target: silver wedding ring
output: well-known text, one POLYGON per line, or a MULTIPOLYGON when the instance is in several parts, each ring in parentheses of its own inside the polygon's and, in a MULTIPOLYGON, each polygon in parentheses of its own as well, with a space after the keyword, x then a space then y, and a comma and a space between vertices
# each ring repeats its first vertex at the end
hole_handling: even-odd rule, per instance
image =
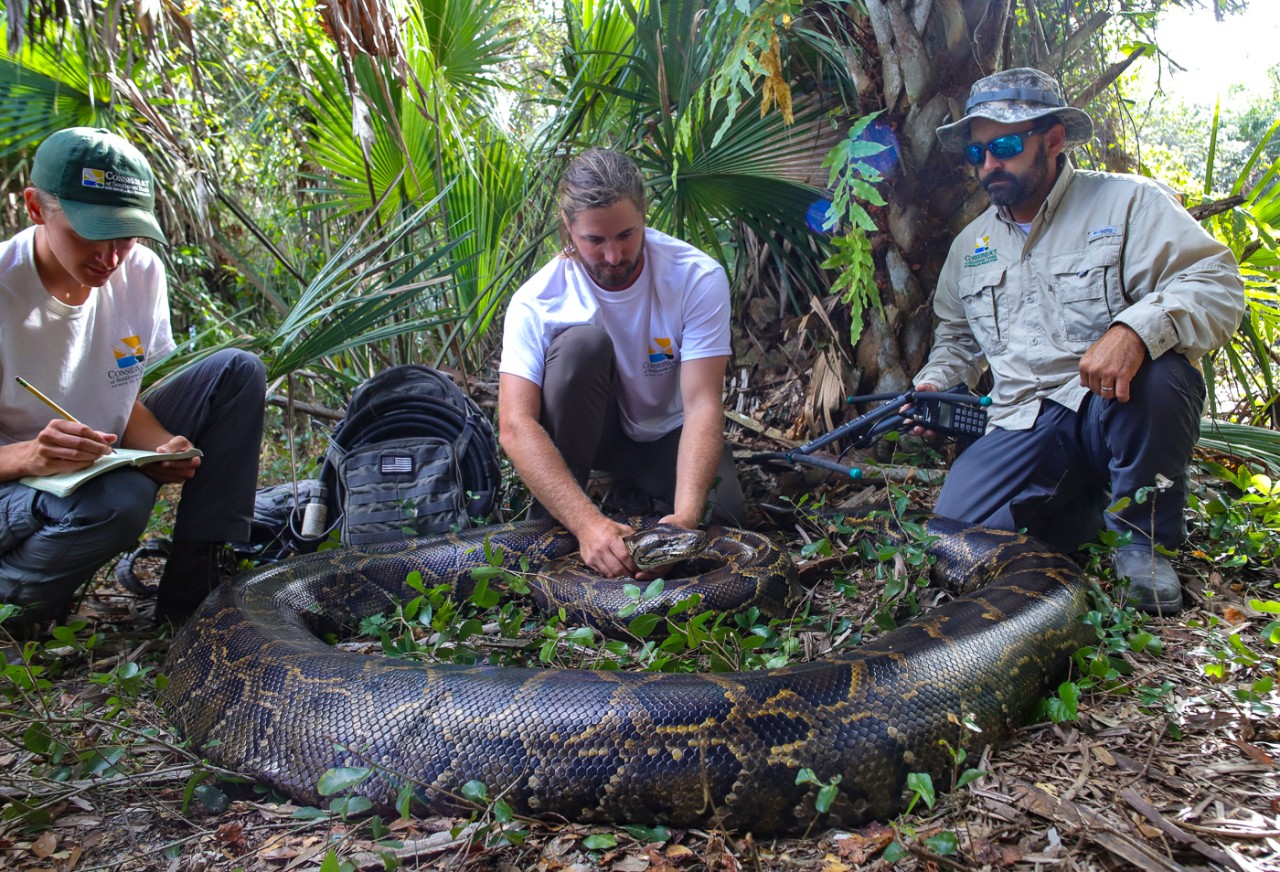
POLYGON ((1110 392, 1114 391, 1114 387, 1108 387, 1104 386, 1100 389, 1104 392, 1110 392))

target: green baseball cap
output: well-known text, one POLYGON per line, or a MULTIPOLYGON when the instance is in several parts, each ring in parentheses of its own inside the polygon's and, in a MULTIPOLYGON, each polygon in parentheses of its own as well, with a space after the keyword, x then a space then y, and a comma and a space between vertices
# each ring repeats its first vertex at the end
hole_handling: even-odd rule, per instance
POLYGON ((154 215, 155 179, 148 162, 139 150, 122 138, 106 130, 83 127, 63 129, 47 138, 37 149, 31 171, 32 185, 58 197, 60 205, 75 232, 86 239, 97 240, 143 237, 165 244, 167 240, 154 215))

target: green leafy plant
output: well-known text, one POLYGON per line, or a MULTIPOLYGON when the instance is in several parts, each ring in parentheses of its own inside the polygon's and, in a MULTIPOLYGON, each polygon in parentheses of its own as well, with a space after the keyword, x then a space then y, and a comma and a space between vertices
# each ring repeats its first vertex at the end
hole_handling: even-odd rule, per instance
MULTIPOLYGON (((506 845, 522 845, 527 838, 528 832, 516 823, 514 813, 510 805, 499 795, 491 798, 487 787, 482 781, 472 780, 464 784, 461 790, 463 799, 477 807, 471 815, 468 822, 473 826, 467 837, 473 844, 483 844, 491 848, 506 845)), ((455 838, 462 833, 463 827, 455 827, 451 831, 455 838)))
POLYGON ((1273 565, 1280 540, 1280 483, 1244 464, 1233 470, 1217 462, 1205 462, 1202 466, 1227 486, 1205 495, 1189 494, 1188 503, 1194 514, 1196 528, 1208 538, 1200 553, 1207 557, 1213 551, 1212 559, 1216 564, 1226 567, 1273 565))

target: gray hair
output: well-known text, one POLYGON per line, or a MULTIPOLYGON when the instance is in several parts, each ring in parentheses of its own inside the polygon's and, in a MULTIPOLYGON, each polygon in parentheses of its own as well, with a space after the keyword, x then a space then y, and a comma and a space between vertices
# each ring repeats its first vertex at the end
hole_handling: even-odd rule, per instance
POLYGON ((617 152, 601 148, 593 148, 584 152, 570 162, 559 184, 557 191, 558 206, 565 227, 571 225, 579 213, 588 209, 609 207, 622 200, 630 200, 643 215, 648 204, 642 175, 637 165, 629 158, 617 152))

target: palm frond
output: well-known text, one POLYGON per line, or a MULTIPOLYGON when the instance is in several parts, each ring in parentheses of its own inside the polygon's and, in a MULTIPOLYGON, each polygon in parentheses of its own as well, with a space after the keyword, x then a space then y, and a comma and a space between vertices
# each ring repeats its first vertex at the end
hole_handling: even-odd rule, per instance
POLYGON ((1273 430, 1207 418, 1202 419, 1198 446, 1223 455, 1227 455, 1241 462, 1250 462, 1264 465, 1274 473, 1280 472, 1280 432, 1273 430))

